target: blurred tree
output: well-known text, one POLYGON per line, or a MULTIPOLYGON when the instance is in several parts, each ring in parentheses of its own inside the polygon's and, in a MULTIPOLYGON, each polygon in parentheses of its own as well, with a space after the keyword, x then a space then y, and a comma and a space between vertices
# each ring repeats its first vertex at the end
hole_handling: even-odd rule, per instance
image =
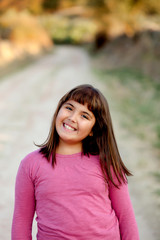
POLYGON ((100 16, 102 12, 108 12, 115 13, 121 15, 125 13, 128 14, 133 11, 135 12, 143 13, 147 15, 159 14, 160 12, 160 1, 156 0, 125 0, 121 1, 117 0, 33 0, 0 0, 0 12, 4 12, 5 11, 9 8, 15 8, 19 10, 21 10, 25 8, 28 8, 31 12, 35 13, 39 13, 43 10, 44 11, 52 11, 57 9, 58 8, 65 8, 73 6, 78 5, 89 7, 98 15, 100 16))
POLYGON ((75 6, 76 6, 80 3, 79 2, 78 0, 61 0, 59 6, 60 8, 64 9, 65 8, 69 8, 75 6))
POLYGON ((87 5, 93 7, 98 8, 96 7, 100 8, 98 7, 102 8, 100 7, 106 7, 106 1, 104 0, 97 0, 99 1, 95 0, 88 0, 87 3, 87 5))
POLYGON ((145 0, 139 0, 139 6, 142 12, 146 13, 148 15, 153 15, 158 13, 159 15, 160 13, 160 1, 156 0, 149 1, 145 0))
POLYGON ((85 6, 89 9, 87 10, 91 10, 91 17, 99 24, 100 32, 100 36, 101 34, 101 33, 105 34, 106 25, 105 22, 105 15, 109 13, 109 9, 107 4, 108 2, 108 0, 98 0, 100 1, 94 0, 86 0, 85 2, 85 6))
POLYGON ((42 7, 45 9, 43 10, 51 11, 57 9, 59 7, 61 0, 43 0, 42 7))
POLYGON ((42 11, 42 4, 43 0, 37 0, 31 1, 33 0, 29 0, 28 3, 27 7, 32 13, 36 14, 40 14, 42 11))
POLYGON ((14 0, 1 0, 0 3, 0 12, 4 12, 5 11, 9 8, 15 8, 19 10, 20 10, 26 7, 27 5, 28 0, 20 0, 22 1, 14 0))

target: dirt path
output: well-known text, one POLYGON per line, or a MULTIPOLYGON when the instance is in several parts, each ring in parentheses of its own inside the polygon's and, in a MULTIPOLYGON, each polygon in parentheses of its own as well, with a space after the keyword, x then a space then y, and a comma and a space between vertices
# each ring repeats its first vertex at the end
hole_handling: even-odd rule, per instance
MULTIPOLYGON (((82 49, 64 46, 56 49, 53 54, 44 57, 28 67, 3 79, 0 83, 0 160, 0 167, 1 171, 0 176, 1 195, 0 202, 0 239, 6 240, 10 240, 10 232, 14 200, 14 186, 16 173, 20 161, 27 153, 32 151, 37 148, 33 145, 33 141, 37 143, 42 143, 45 139, 48 133, 53 112, 59 99, 66 91, 79 84, 86 83, 90 83, 101 89, 106 91, 103 85, 94 78, 91 72, 89 59, 87 55, 82 49)), ((139 228, 141 240, 158 240, 157 234, 152 224, 146 220, 144 212, 150 207, 153 209, 150 202, 144 200, 149 196, 141 197, 141 201, 144 201, 144 210, 141 209, 142 204, 139 204, 139 194, 137 197, 137 184, 142 176, 136 175, 129 183, 131 193, 131 197, 134 207, 139 228)), ((115 119, 115 126, 120 144, 120 150, 127 161, 131 161, 130 167, 136 169, 138 163, 131 160, 136 159, 137 162, 142 149, 133 150, 137 145, 137 141, 134 146, 134 139, 130 139, 118 124, 117 117, 113 112, 115 119), (121 141, 121 136, 124 139, 121 141)), ((33 240, 37 239, 33 236, 33 240)), ((36 231, 34 227, 34 233, 36 231)))

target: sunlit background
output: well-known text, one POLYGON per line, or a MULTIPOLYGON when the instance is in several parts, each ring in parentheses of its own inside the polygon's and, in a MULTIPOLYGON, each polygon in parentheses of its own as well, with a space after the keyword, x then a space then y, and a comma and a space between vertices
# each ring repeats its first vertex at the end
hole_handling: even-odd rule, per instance
POLYGON ((34 149, 33 141, 40 144, 44 141, 48 133, 51 118, 59 98, 68 90, 74 86, 83 83, 95 84, 105 95, 109 102, 121 154, 127 164, 135 176, 129 182, 132 199, 140 231, 141 240, 156 240, 160 239, 159 221, 160 217, 160 106, 160 1, 154 0, 150 1, 146 0, 70 0, 0 0, 0 7, 0 171, 2 195, 0 202, 0 239, 9 240, 14 200, 14 186, 16 173, 21 159, 30 151, 34 149))

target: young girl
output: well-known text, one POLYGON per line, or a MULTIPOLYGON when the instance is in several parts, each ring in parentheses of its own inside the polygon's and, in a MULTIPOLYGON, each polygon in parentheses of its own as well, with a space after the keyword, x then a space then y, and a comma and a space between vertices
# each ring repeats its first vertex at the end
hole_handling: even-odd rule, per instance
POLYGON ((15 199, 15 206, 12 227, 12 240, 32 240, 32 223, 35 212, 38 229, 37 238, 39 240, 138 240, 139 236, 134 214, 129 195, 126 176, 132 175, 122 161, 117 146, 113 130, 108 104, 101 92, 90 85, 82 85, 73 89, 61 98, 54 115, 49 135, 45 143, 39 146, 41 148, 29 154, 21 161, 16 180, 15 199))

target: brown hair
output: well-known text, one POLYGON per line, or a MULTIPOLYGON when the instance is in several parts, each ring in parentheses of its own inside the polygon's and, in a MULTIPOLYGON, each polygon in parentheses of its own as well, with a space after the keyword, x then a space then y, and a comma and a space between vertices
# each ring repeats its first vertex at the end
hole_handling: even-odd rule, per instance
POLYGON ((116 186, 116 187, 123 182, 126 183, 126 176, 132 175, 126 167, 123 162, 120 156, 116 141, 113 130, 112 122, 111 118, 108 104, 106 99, 100 91, 92 86, 87 84, 85 84, 76 87, 67 93, 61 98, 59 102, 56 110, 54 114, 49 134, 44 144, 38 146, 41 148, 40 151, 45 158, 49 161, 52 154, 52 165, 54 166, 56 162, 56 149, 58 145, 59 141, 59 137, 56 130, 55 124, 57 115, 60 109, 65 102, 69 100, 73 100, 83 105, 87 102, 88 109, 94 114, 96 121, 94 125, 92 131, 94 136, 87 136, 82 142, 83 154, 99 155, 100 159, 100 163, 101 167, 105 180, 110 182, 116 186), (117 180, 119 184, 113 178, 112 168, 117 180))

